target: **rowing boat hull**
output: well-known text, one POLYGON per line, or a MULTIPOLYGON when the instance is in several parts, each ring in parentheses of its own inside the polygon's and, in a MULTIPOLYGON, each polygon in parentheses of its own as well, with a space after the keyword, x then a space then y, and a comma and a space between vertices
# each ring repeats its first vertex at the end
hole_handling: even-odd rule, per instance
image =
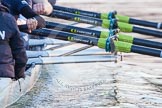
POLYGON ((11 81, 13 80, 6 78, 5 80, 4 78, 0 79, 0 86, 1 84, 0 91, 0 108, 4 108, 15 102, 23 95, 31 89, 38 79, 40 75, 41 71, 40 72, 41 66, 37 65, 38 66, 33 66, 26 71, 26 77, 25 79, 21 79, 19 80, 21 84, 21 93, 20 91, 20 87, 18 81, 11 81))
MULTIPOLYGON (((4 108, 16 102, 18 99, 29 91, 30 91, 31 87, 32 89, 34 85, 38 79, 41 73, 41 70, 42 66, 40 65, 36 65, 33 63, 31 63, 29 68, 25 71, 25 79, 19 79, 19 81, 13 81, 9 78, 0 78, 0 86, 1 84, 0 89, 0 108, 4 108)), ((39 45, 35 46, 30 46, 32 51, 37 51, 41 50, 46 47, 42 45, 39 45)), ((37 40, 41 40, 39 39, 34 39, 37 40)))

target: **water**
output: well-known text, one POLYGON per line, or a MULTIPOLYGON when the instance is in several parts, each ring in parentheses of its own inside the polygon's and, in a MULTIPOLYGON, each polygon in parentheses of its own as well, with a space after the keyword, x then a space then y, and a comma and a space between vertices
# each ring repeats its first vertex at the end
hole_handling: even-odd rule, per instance
POLYGON ((110 107, 115 108, 139 108, 137 107, 146 108, 158 108, 162 107, 162 96, 161 87, 150 83, 148 80, 150 78, 155 79, 160 76, 157 76, 150 73, 152 72, 139 66, 125 65, 118 63, 86 63, 82 64, 69 64, 53 65, 45 66, 42 73, 40 78, 36 84, 33 89, 24 96, 17 102, 8 108, 88 108, 95 108, 93 107, 102 108, 106 108, 110 107))

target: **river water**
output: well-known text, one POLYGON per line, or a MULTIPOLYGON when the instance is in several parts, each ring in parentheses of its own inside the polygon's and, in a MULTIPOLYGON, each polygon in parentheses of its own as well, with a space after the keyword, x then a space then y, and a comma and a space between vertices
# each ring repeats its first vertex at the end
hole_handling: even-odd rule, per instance
POLYGON ((123 63, 83 63, 81 64, 69 64, 53 65, 45 66, 42 71, 40 78, 36 84, 33 89, 24 96, 17 102, 8 108, 112 108, 156 108, 162 108, 162 90, 161 86, 159 86, 152 84, 148 81, 150 78, 155 79, 160 77, 156 75, 151 75, 151 71, 141 67, 133 65, 123 65, 123 63))

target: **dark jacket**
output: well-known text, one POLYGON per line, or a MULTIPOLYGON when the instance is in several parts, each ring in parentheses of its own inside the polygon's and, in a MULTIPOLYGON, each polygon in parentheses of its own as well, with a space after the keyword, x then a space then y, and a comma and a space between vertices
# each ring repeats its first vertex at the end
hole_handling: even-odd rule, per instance
POLYGON ((13 78, 20 79, 18 78, 23 78, 26 76, 24 75, 27 59, 26 52, 24 46, 23 47, 23 42, 20 38, 20 34, 14 17, 8 13, 3 11, 3 10, 0 4, 0 22, 1 20, 0 29, 0 64, 0 77, 13 78))

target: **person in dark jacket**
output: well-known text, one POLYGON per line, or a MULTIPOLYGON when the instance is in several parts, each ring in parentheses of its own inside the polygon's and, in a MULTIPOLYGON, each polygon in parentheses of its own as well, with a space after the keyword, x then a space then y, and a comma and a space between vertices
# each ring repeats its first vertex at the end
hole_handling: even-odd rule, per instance
POLYGON ((6 78, 10 78, 15 79, 17 80, 21 78, 25 78, 25 74, 24 74, 26 66, 27 58, 25 49, 23 45, 23 42, 20 37, 20 33, 18 28, 16 22, 15 18, 10 14, 8 13, 8 9, 2 5, 0 3, 0 22, 1 20, 0 29, 0 58, 1 56, 0 63, 0 77, 6 78))

